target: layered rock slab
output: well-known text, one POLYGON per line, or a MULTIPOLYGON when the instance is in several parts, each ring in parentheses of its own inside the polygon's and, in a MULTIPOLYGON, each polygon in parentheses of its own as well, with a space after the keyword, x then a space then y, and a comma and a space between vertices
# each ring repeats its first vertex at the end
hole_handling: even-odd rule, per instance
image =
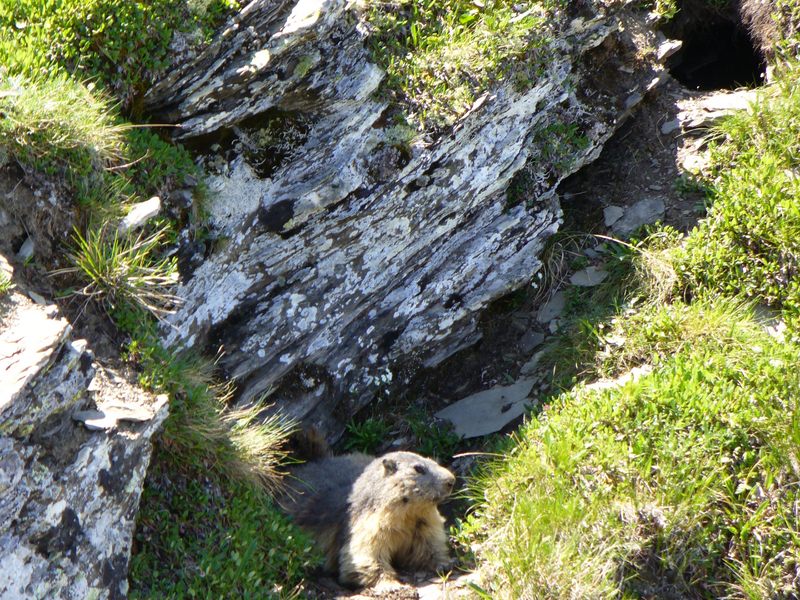
POLYGON ((235 133, 242 120, 276 110, 304 114, 309 124, 303 143, 268 175, 240 157, 224 164, 210 183, 216 194, 209 211, 223 238, 177 293, 186 301, 170 319, 163 335, 168 344, 224 351, 221 364, 238 383, 241 401, 247 402, 278 386, 274 399, 281 410, 331 432, 382 388, 394 385, 400 365, 434 366, 481 337, 476 325, 481 311, 492 301, 525 284, 542 267, 539 256, 547 239, 556 231, 562 218, 555 191, 559 181, 596 157, 622 117, 633 108, 626 98, 642 98, 655 74, 649 67, 638 73, 616 70, 615 54, 637 50, 622 40, 617 17, 588 9, 575 20, 562 15, 552 20, 550 59, 537 79, 523 89, 509 81, 479 99, 451 130, 437 138, 419 138, 395 154, 389 106, 374 96, 385 74, 368 60, 363 26, 344 0, 315 3, 252 2, 202 56, 178 69, 148 97, 150 109, 179 125, 179 138, 201 137, 226 126, 235 133), (513 178, 525 172, 524 198, 513 198, 506 192, 513 178))
POLYGON ((34 304, 19 292, 13 292, 0 299, 3 327, 0 337, 0 550, 0 599, 36 598, 125 598, 127 590, 127 571, 135 517, 151 451, 150 439, 167 415, 166 397, 152 398, 95 363, 85 341, 71 339, 71 326, 60 316, 56 307, 34 304), (72 417, 89 408, 100 414, 111 411, 120 418, 101 430, 90 431, 72 417), (124 420, 133 415, 135 423, 124 420))

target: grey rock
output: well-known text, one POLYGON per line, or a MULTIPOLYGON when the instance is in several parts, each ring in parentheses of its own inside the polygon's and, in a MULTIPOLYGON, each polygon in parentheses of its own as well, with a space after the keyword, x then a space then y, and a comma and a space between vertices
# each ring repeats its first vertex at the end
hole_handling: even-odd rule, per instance
POLYGON ((608 277, 608 272, 600 269, 594 266, 590 266, 574 273, 570 278, 570 284, 582 287, 593 287, 598 285, 608 277))
POLYGON ((668 135, 681 128, 681 121, 676 118, 661 124, 660 130, 663 135, 668 135))
POLYGON ((607 227, 611 227, 615 223, 623 216, 625 212, 624 208, 617 206, 612 205, 604 208, 604 222, 607 227))
POLYGON ((161 200, 159 196, 154 196, 147 200, 139 203, 132 207, 128 213, 120 222, 118 226, 118 232, 123 233, 137 230, 146 224, 147 221, 158 214, 161 209, 161 200))
POLYGON ((529 330, 521 337, 518 343, 520 351, 527 354, 531 352, 544 341, 544 334, 540 332, 529 330))
POLYGON ((17 259, 23 263, 27 261, 32 258, 35 250, 35 246, 33 238, 29 236, 25 240, 20 248, 17 253, 17 259))
POLYGON ((656 51, 656 60, 661 63, 671 56, 681 48, 683 43, 681 40, 666 40, 660 44, 656 51))
POLYGON ((524 379, 508 386, 500 386, 474 394, 452 404, 438 412, 435 416, 453 423, 455 433, 467 439, 490 434, 499 431, 508 424, 523 415, 528 401, 528 395, 533 387, 535 379, 524 379))
MULTIPOLYGON (((387 140, 387 105, 375 93, 386 74, 369 60, 364 41, 369 30, 345 0, 276 3, 256 0, 195 59, 181 62, 149 90, 144 102, 160 121, 175 123, 178 138, 192 138, 226 128, 244 130, 243 120, 274 109, 308 117, 308 129, 293 149, 292 157, 261 176, 243 160, 230 156, 208 185, 215 191, 209 210, 215 227, 225 239, 176 292, 187 301, 170 316, 162 331, 166 345, 225 348, 221 365, 236 380, 241 402, 246 403, 273 387, 277 406, 310 422, 332 422, 366 405, 406 365, 433 367, 480 337, 478 326, 481 311, 496 299, 530 282, 542 266, 539 254, 562 220, 555 191, 560 181, 596 157, 619 124, 618 102, 592 87, 598 79, 590 54, 611 36, 628 36, 616 15, 599 13, 570 23, 562 12, 549 23, 553 28, 552 61, 526 90, 507 80, 494 87, 445 133, 408 142, 407 156, 388 171, 373 164, 387 140), (555 122, 580 121, 583 143, 555 165, 537 137, 555 122), (325 390, 321 401, 282 383, 307 370, 324 374, 325 390), (505 192, 514 175, 525 169, 529 202, 509 208, 505 192)), ((625 75, 614 71, 614 89, 641 89, 658 74, 655 68, 642 68, 625 75)))
POLYGON ((663 198, 660 197, 644 198, 626 209, 624 216, 615 222, 612 227, 612 230, 619 235, 628 235, 643 225, 655 223, 664 217, 665 209, 665 203, 663 198))
POLYGON ((541 323, 546 324, 558 318, 563 312, 566 302, 566 298, 563 291, 557 291, 539 310, 537 314, 537 320, 541 323))
POLYGON ((543 350, 534 354, 522 367, 520 371, 521 375, 530 376, 536 373, 539 364, 545 353, 543 350))
POLYGON ((677 118, 684 130, 701 129, 706 129, 718 122, 725 117, 738 111, 750 110, 757 97, 758 91, 754 89, 742 89, 734 91, 717 91, 698 98, 690 98, 677 102, 680 110, 677 118))
MULTIPOLYGON (((47 307, 30 303, 22 293, 12 292, 15 307, 1 336, 0 353, 0 527, 0 599, 35 598, 95 599, 124 598, 127 591, 127 570, 136 512, 151 451, 150 439, 167 415, 166 398, 155 399, 131 386, 98 385, 93 392, 88 389, 96 370, 85 341, 69 341, 70 326, 47 307), (122 413, 123 398, 147 408, 149 419, 133 424, 118 424, 115 432, 88 432, 69 417, 75 411, 89 410, 92 404, 112 403, 122 413)), ((143 417, 144 411, 133 407, 125 415, 143 417)))

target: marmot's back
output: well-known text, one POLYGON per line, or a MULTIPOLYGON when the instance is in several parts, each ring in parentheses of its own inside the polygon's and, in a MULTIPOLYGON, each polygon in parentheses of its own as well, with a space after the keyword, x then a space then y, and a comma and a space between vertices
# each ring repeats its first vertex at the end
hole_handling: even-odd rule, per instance
POLYGON ((289 484, 290 491, 281 502, 282 507, 293 516, 298 525, 315 530, 337 526, 347 511, 348 500, 354 484, 374 458, 361 453, 355 453, 334 457, 327 457, 301 465, 292 471, 292 480, 289 484))

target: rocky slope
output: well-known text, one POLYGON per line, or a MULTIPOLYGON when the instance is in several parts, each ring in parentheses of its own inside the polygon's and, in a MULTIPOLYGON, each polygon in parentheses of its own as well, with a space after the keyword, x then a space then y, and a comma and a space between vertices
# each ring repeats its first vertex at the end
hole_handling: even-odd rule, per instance
POLYGON ((402 365, 433 366, 480 338, 476 318, 487 304, 528 282, 541 267, 539 256, 546 241, 559 227, 560 210, 554 189, 563 178, 598 156, 603 144, 646 93, 664 79, 657 62, 659 41, 627 5, 582 7, 552 22, 551 59, 538 79, 524 86, 507 81, 478 99, 449 132, 397 144, 388 116, 392 109, 374 96, 384 74, 368 60, 364 30, 351 6, 341 0, 318 3, 251 2, 206 53, 185 62, 150 93, 149 108, 180 126, 177 137, 213 149, 215 140, 232 137, 239 148, 211 161, 219 172, 209 180, 215 194, 209 209, 218 237, 209 254, 177 293, 186 300, 163 333, 168 343, 224 351, 221 364, 238 383, 243 402, 279 386, 279 408, 337 436, 344 419, 366 403, 379 388, 397 384, 395 374, 402 365), (267 170, 253 158, 254 119, 271 116, 302 124, 289 149, 266 145, 266 154, 284 156, 267 170))

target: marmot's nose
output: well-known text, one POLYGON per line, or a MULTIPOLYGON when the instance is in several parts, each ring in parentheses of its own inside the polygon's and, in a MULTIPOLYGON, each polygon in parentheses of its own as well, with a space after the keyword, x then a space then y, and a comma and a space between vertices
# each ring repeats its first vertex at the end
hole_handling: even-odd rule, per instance
POLYGON ((448 479, 445 480, 444 485, 448 492, 453 490, 454 485, 455 481, 455 477, 451 474, 448 479))

